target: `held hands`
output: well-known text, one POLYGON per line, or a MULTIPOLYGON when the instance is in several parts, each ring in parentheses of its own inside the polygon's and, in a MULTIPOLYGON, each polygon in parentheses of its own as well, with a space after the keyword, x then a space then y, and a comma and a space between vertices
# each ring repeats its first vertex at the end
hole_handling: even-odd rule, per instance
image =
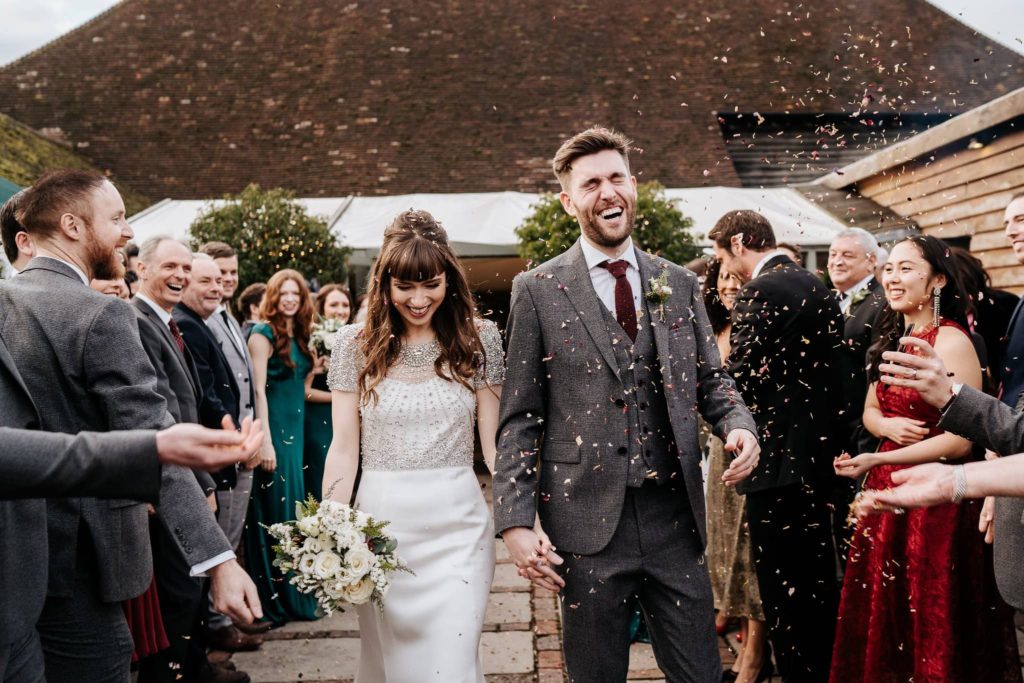
POLYGON ((512 559, 519 571, 519 575, 530 580, 536 585, 557 593, 566 583, 551 567, 563 564, 562 558, 554 552, 554 548, 538 523, 533 529, 525 527, 515 527, 507 529, 501 535, 508 549, 512 559))
POLYGON ((749 476, 754 470, 759 462, 760 446, 754 434, 745 429, 733 429, 727 435, 724 448, 726 452, 736 454, 722 477, 722 481, 728 486, 734 486, 749 476))
POLYGON ((211 471, 215 471, 236 463, 244 462, 256 452, 264 436, 260 422, 246 418, 240 431, 236 431, 230 416, 224 415, 221 431, 210 429, 194 424, 178 424, 157 432, 156 445, 160 462, 211 471))
POLYGON ((947 369, 931 345, 924 340, 914 337, 903 337, 898 341, 902 346, 916 348, 916 354, 893 351, 886 351, 881 355, 886 362, 879 365, 880 381, 888 385, 908 387, 918 391, 924 400, 931 405, 938 408, 944 406, 951 396, 953 384, 952 375, 947 369))
POLYGON ((211 583, 210 588, 214 609, 238 622, 250 624, 264 616, 256 587, 247 573, 241 567, 236 560, 232 559, 210 569, 211 583))
POLYGON ((865 453, 855 456, 851 456, 844 452, 834 460, 834 470, 837 475, 854 479, 858 479, 882 461, 878 453, 865 453))

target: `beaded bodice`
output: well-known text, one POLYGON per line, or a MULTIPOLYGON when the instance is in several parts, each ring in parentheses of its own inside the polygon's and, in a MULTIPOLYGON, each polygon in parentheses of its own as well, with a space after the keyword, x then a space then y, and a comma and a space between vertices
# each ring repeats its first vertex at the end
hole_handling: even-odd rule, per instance
MULTIPOLYGON (((476 394, 460 383, 442 378, 436 373, 434 364, 441 352, 437 341, 417 346, 403 346, 398 361, 375 388, 377 398, 362 402, 360 413, 361 466, 366 470, 401 470, 472 466, 476 412, 476 394)), ((365 362, 357 336, 362 327, 353 325, 339 332, 332 355, 328 381, 331 390, 356 391, 358 374, 365 362)), ((481 325, 480 336, 485 349, 485 372, 473 381, 474 388, 500 385, 505 377, 500 335, 494 323, 485 320, 481 325)))

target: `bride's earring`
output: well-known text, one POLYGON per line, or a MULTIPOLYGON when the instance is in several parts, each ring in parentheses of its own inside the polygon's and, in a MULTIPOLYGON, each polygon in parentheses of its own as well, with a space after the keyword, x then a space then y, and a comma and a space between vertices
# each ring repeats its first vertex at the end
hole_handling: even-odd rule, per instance
POLYGON ((941 287, 933 287, 933 327, 938 328, 940 324, 940 311, 941 287))

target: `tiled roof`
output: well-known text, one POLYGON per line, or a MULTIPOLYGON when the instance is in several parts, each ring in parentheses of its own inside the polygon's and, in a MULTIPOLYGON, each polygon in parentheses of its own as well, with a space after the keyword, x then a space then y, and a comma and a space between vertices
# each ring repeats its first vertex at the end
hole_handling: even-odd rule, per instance
POLYGON ((323 0, 123 0, 96 20, 0 70, 0 110, 36 128, 60 128, 78 150, 151 197, 207 197, 240 190, 249 182, 288 187, 305 196, 552 189, 548 160, 563 138, 591 123, 614 125, 634 138, 641 150, 633 169, 668 186, 739 185, 714 112, 854 112, 861 108, 890 112, 959 112, 1024 84, 1024 58, 974 33, 924 0, 806 2, 693 0, 571 0, 562 4, 535 0, 382 0, 345 4, 323 0))

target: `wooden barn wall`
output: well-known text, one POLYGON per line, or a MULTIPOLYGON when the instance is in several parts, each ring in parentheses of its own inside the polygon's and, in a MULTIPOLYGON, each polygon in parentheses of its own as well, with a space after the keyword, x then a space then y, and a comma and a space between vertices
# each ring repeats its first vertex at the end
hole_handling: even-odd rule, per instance
POLYGON ((925 233, 944 238, 970 236, 971 251, 984 262, 994 286, 1024 295, 1024 268, 1017 263, 1003 233, 1003 210, 1013 195, 1024 192, 1024 131, 1001 136, 981 149, 965 150, 937 158, 919 160, 890 169, 859 182, 857 186, 860 193, 900 215, 915 220, 925 233))

